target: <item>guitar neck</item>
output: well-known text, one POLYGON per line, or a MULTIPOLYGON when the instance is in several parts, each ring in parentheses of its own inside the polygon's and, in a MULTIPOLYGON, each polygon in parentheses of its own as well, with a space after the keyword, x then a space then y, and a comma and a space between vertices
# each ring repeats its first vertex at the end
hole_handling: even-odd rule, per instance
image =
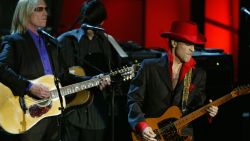
POLYGON ((174 122, 173 124, 174 124, 177 130, 182 128, 192 121, 203 115, 207 113, 207 109, 211 106, 213 105, 214 106, 219 106, 225 103, 233 98, 235 98, 230 94, 228 94, 224 96, 206 105, 191 113, 174 122))
MULTIPOLYGON (((61 91, 62 96, 66 96, 70 94, 82 91, 87 89, 92 88, 99 85, 100 84, 100 80, 104 78, 110 78, 110 80, 112 76, 116 76, 116 75, 120 74, 124 80, 123 81, 129 80, 133 78, 134 76, 134 67, 138 65, 133 65, 130 67, 124 67, 121 69, 110 73, 100 77, 96 77, 89 80, 85 81, 70 85, 60 88, 60 93, 61 91)), ((58 98, 58 94, 57 90, 53 90, 52 89, 51 94, 52 99, 57 98, 58 98)))
MULTIPOLYGON (((98 86, 100 82, 100 78, 92 78, 92 79, 85 81, 70 85, 60 88, 60 94, 61 92, 62 96, 66 96, 71 94, 74 93, 85 90, 91 88, 98 86)), ((58 98, 58 91, 56 89, 51 91, 52 99, 57 98, 58 98)), ((101 78, 109 77, 109 75, 106 75, 101 78)))

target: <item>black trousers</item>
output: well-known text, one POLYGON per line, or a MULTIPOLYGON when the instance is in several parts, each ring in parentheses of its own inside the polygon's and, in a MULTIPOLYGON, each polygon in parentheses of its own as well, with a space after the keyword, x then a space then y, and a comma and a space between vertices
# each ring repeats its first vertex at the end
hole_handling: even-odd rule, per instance
POLYGON ((0 126, 0 141, 18 141, 18 135, 10 134, 6 132, 2 129, 1 128, 0 126))
POLYGON ((20 141, 58 141, 58 130, 57 121, 57 117, 49 117, 45 118, 40 121, 29 130, 28 131, 24 133, 19 135, 20 141))
POLYGON ((62 136, 63 137, 63 141, 106 141, 105 130, 106 129, 84 129, 74 126, 73 126, 70 124, 66 124, 66 126, 64 128, 62 136))
POLYGON ((56 118, 58 117, 50 117, 43 119, 36 124, 30 129, 24 133, 20 134, 10 134, 6 132, 2 129, 0 129, 0 141, 58 141, 58 133, 57 122, 56 118))

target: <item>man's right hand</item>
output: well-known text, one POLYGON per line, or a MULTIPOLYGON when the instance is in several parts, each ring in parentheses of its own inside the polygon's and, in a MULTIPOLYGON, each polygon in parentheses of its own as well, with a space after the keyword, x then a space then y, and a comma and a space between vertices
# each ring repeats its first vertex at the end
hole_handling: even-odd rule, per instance
POLYGON ((155 139, 156 135, 153 131, 151 127, 146 127, 142 132, 142 136, 145 141, 158 141, 155 139))
POLYGON ((42 84, 32 84, 31 88, 30 89, 31 94, 32 94, 37 97, 40 98, 46 98, 50 97, 50 95, 49 88, 46 86, 42 84))

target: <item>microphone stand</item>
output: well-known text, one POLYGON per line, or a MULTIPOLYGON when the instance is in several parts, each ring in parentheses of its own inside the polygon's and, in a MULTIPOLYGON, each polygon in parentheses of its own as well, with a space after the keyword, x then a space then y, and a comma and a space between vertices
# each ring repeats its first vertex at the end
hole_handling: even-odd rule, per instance
MULTIPOLYGON (((57 89, 60 102, 60 106, 62 107, 59 107, 59 110, 61 110, 61 114, 59 115, 57 119, 58 119, 59 134, 58 132, 59 141, 63 141, 63 136, 62 138, 63 133, 62 135, 64 124, 63 125, 64 121, 64 108, 63 101, 63 97, 60 91, 60 86, 59 88, 60 81, 57 75, 55 75, 54 80, 56 88, 57 89)), ((60 57, 60 48, 59 43, 56 45, 57 49, 57 57, 58 63, 59 63, 60 57)), ((61 67, 60 69, 61 65, 60 64, 58 64, 59 68, 58 71, 60 71, 61 67)))
MULTIPOLYGON (((115 88, 116 88, 115 86, 111 86, 111 92, 112 90, 111 95, 111 124, 112 140, 110 141, 115 141, 115 88)), ((127 58, 128 56, 123 50, 120 46, 112 36, 106 33, 104 33, 105 36, 107 40, 116 52, 117 53, 119 57, 123 58, 127 58)), ((111 71, 111 67, 109 63, 109 65, 111 71)), ((113 84, 116 85, 118 84, 113 84)), ((100 31, 102 31, 101 29, 100 31)), ((120 62, 119 63, 120 65, 120 62)))
MULTIPOLYGON (((60 103, 59 111, 60 110, 61 110, 61 114, 58 116, 57 121, 57 125, 59 128, 59 134, 58 132, 59 141, 63 141, 62 135, 62 131, 63 123, 64 113, 63 98, 60 91, 60 85, 59 87, 60 81, 58 77, 58 74, 57 74, 55 65, 53 59, 51 62, 54 72, 53 70, 54 80, 54 82, 57 90, 60 103)), ((52 45, 56 47, 57 49, 57 57, 56 57, 58 62, 56 63, 59 63, 60 50, 59 52, 60 47, 59 43, 55 37, 54 40, 51 40, 49 37, 48 40, 51 44, 52 45)), ((60 63, 58 66, 59 66, 58 71, 60 71, 61 67, 60 63)), ((47 36, 41 35, 45 38, 47 36)))
POLYGON ((58 121, 59 133, 58 137, 59 135, 59 141, 63 141, 62 135, 62 131, 64 124, 63 126, 64 118, 64 109, 63 102, 63 98, 60 92, 59 83, 60 82, 58 78, 57 79, 55 75, 54 81, 57 89, 60 102, 61 107, 59 107, 59 110, 61 110, 61 115, 58 116, 58 121))
POLYGON ((114 134, 115 130, 115 113, 114 115, 115 109, 115 91, 113 86, 110 88, 112 88, 111 92, 112 90, 111 104, 111 126, 112 136, 111 134, 112 138, 111 141, 115 141, 115 132, 114 134))

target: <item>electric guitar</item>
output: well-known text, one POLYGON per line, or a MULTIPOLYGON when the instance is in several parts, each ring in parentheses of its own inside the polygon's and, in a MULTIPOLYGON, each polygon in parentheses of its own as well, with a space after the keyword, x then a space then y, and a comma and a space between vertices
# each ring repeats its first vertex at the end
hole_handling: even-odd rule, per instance
MULTIPOLYGON (((54 83, 54 75, 46 75, 30 81, 33 83, 42 84, 48 87, 50 91, 51 95, 49 98, 43 99, 37 99, 26 94, 23 98, 18 96, 14 96, 12 92, 8 87, 1 83, 0 84, 0 126, 7 132, 12 134, 16 134, 23 133, 33 127, 39 121, 46 117, 53 116, 61 114, 61 110, 59 109, 61 106, 59 98, 58 92, 54 83)), ((93 77, 92 79, 74 84, 63 87, 60 87, 60 92, 63 98, 63 106, 66 107, 65 96, 84 90, 94 87, 99 85, 101 79, 100 77, 93 77)), ((112 80, 115 77, 119 75, 124 81, 132 79, 135 75, 134 64, 130 67, 123 67, 123 68, 105 75, 101 78, 109 78, 112 80)))
MULTIPOLYGON (((208 107, 213 106, 211 105, 218 106, 238 96, 248 94, 250 93, 250 86, 243 86, 241 87, 235 88, 233 91, 226 95, 194 111, 189 114, 182 117, 182 113, 180 109, 176 106, 172 106, 166 110, 164 114, 157 118, 147 118, 146 120, 147 124, 151 127, 156 134, 156 139, 159 141, 171 141, 180 140, 180 137, 183 141, 187 141, 191 138, 186 138, 183 136, 181 136, 181 130, 191 122, 201 116, 207 113, 207 111, 208 107)), ((137 134, 134 132, 132 132, 132 137, 133 141, 143 141, 143 139, 141 135, 137 134)))

